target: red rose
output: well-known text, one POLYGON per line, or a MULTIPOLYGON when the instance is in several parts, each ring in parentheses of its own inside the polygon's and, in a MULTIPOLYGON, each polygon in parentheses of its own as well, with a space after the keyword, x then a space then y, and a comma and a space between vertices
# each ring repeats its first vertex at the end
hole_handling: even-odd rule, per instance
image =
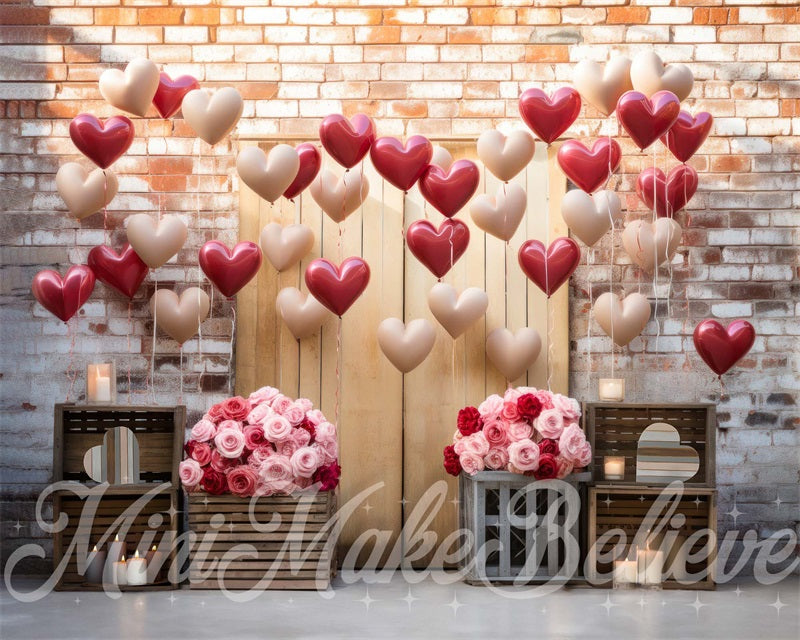
POLYGON ((203 471, 203 477, 200 484, 203 490, 212 495, 219 495, 223 494, 227 491, 228 487, 226 475, 210 467, 206 467, 203 471))
POLYGON ((212 406, 207 413, 206 416, 212 421, 216 424, 220 422, 223 418, 222 409, 222 403, 219 403, 212 406))
POLYGON ((216 471, 222 473, 226 473, 233 467, 239 464, 239 460, 225 457, 216 449, 211 451, 210 467, 216 471))
POLYGON ((192 452, 198 443, 196 440, 190 439, 184 444, 184 451, 187 456, 190 457, 192 456, 192 452))
POLYGON ((454 476, 458 476, 461 471, 461 466, 458 454, 455 453, 454 447, 451 445, 445 447, 443 451, 444 457, 444 468, 447 473, 454 476))
POLYGON ((539 444, 540 454, 549 454, 553 456, 559 456, 559 450, 558 441, 553 439, 545 438, 539 444))
POLYGON ((341 467, 336 461, 327 465, 322 466, 317 469, 313 476, 313 482, 320 484, 320 491, 330 491, 336 488, 339 482, 341 471, 341 467))
POLYGON ((297 428, 303 429, 309 432, 310 436, 310 440, 308 444, 313 444, 315 440, 316 429, 314 425, 306 418, 299 424, 297 428))
POLYGON ((244 421, 252 409, 250 402, 242 397, 237 396, 235 397, 229 398, 221 403, 221 413, 223 418, 229 420, 244 421))
POLYGON ((558 464, 556 457, 548 452, 544 454, 540 454, 538 468, 533 472, 533 476, 538 480, 545 480, 557 478, 558 464))
POLYGON ((527 393, 520 396, 517 401, 517 409, 522 419, 530 423, 532 423, 540 414, 542 410, 542 403, 537 397, 530 393, 527 393))
POLYGON ((238 466, 230 471, 227 475, 227 486, 231 493, 240 497, 248 497, 254 494, 258 478, 256 473, 250 466, 238 466))
POLYGON ((212 452, 211 447, 206 443, 199 443, 195 442, 190 453, 189 452, 190 457, 198 462, 201 466, 205 466, 209 464, 211 460, 212 452))
POLYGON ((477 408, 469 406, 459 410, 457 422, 458 429, 463 436, 468 436, 481 430, 483 424, 483 420, 477 408))
POLYGON ((267 442, 264 430, 262 425, 248 425, 243 428, 243 433, 245 440, 245 448, 251 452, 267 442))

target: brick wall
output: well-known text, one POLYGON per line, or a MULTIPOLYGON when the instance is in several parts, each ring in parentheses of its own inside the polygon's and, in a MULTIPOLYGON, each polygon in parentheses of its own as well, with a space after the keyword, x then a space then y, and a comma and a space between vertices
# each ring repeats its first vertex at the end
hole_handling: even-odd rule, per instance
MULTIPOLYGON (((51 475, 52 402, 67 397, 70 344, 74 342, 72 364, 79 371, 98 354, 117 354, 124 374, 131 349, 133 400, 144 400, 153 327, 143 301, 154 291, 151 279, 135 301, 129 326, 127 306, 101 286, 74 322, 74 335, 35 304, 28 291, 33 275, 44 266, 60 269, 85 260, 89 248, 105 241, 102 215, 77 223, 65 214, 53 182, 58 165, 77 156, 67 134, 69 120, 80 111, 111 116, 96 87, 101 71, 139 56, 149 57, 172 74, 191 73, 209 87, 235 83, 247 100, 240 134, 315 134, 320 118, 332 112, 365 112, 377 117, 381 134, 419 133, 472 135, 517 116, 516 98, 529 85, 550 89, 570 81, 574 61, 655 48, 665 61, 689 62, 697 80, 688 105, 714 114, 716 129, 692 163, 700 173, 701 188, 690 205, 683 245, 672 270, 673 291, 668 315, 662 299, 656 323, 616 363, 628 378, 629 400, 718 400, 719 387, 692 350, 690 334, 696 322, 705 317, 750 319, 759 334, 754 350, 727 379, 728 398, 721 400, 718 463, 721 527, 731 527, 733 503, 742 513, 737 524, 766 533, 783 526, 797 527, 798 499, 798 272, 796 252, 800 173, 800 11, 792 0, 742 5, 724 0, 541 0, 498 5, 482 0, 449 4, 435 0, 386 8, 347 6, 330 0, 308 9, 302 0, 276 0, 269 6, 246 6, 246 0, 198 3, 180 0, 40 0, 0 6, 0 114, 0 163, 3 175, 2 262, 2 531, 4 555, 24 541, 44 537, 32 520, 32 500, 51 475)), ((116 167, 121 189, 108 216, 112 244, 123 241, 122 220, 133 211, 202 212, 192 220, 189 242, 176 261, 158 272, 160 283, 197 281, 196 249, 213 235, 229 242, 236 236, 236 200, 231 157, 236 141, 203 152, 181 121, 135 120, 138 138, 116 167)), ((608 342, 586 326, 589 300, 608 288, 611 242, 608 236, 573 277, 571 293, 572 393, 580 398, 594 398, 595 379, 610 366, 608 342)), ((187 354, 184 400, 197 412, 215 395, 224 394, 228 376, 229 315, 218 297, 212 319, 204 325, 203 353, 187 354)), ((176 401, 178 356, 173 342, 158 340, 155 361, 159 402, 176 401)), ((628 218, 645 215, 641 204, 630 194, 637 171, 652 162, 622 138, 625 157, 618 189, 627 196, 628 218)), ((583 137, 617 132, 588 108, 571 132, 583 137)), ((614 278, 629 290, 639 286, 638 275, 622 252, 617 233, 614 278)), ((665 166, 668 157, 660 147, 655 162, 665 166)))

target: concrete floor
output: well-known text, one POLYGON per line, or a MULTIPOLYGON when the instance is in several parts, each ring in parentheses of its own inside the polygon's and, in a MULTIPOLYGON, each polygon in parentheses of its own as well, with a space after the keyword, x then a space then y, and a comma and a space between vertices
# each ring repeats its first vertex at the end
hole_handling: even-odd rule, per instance
POLYGON ((494 640, 504 638, 635 640, 653 639, 796 640, 800 637, 798 576, 768 587, 744 580, 720 587, 714 592, 672 591, 616 591, 593 589, 568 589, 531 599, 511 599, 483 587, 473 587, 460 583, 440 585, 442 574, 412 585, 396 574, 388 584, 365 585, 340 576, 326 598, 315 592, 262 592, 249 602, 234 602, 218 591, 193 591, 130 593, 115 601, 102 593, 57 592, 33 604, 20 603, 4 590, 0 596, 0 636, 5 640, 78 638, 82 640, 122 638, 243 640, 251 638, 398 639, 478 638, 494 640))

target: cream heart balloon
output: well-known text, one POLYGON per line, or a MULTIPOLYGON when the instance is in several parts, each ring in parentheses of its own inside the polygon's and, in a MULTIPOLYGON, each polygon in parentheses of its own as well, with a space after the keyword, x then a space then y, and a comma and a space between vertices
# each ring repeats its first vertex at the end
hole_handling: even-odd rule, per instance
POLYGON ((663 263, 671 259, 680 244, 682 232, 680 225, 672 218, 659 218, 653 223, 637 220, 626 225, 622 235, 623 246, 633 262, 649 273, 663 263))
POLYGON ((331 316, 331 312, 311 295, 303 293, 295 287, 287 287, 280 290, 276 298, 276 305, 283 320, 293 335, 298 340, 309 337, 318 331, 329 316, 331 316))
POLYGON ((181 107, 184 119, 191 129, 202 139, 212 145, 223 139, 235 126, 241 116, 244 104, 240 94, 234 87, 225 87, 218 90, 213 94, 203 89, 191 90, 183 99, 181 107))
POLYGON ((434 345, 436 334, 434 327, 428 320, 420 318, 412 320, 405 325, 401 319, 391 317, 382 321, 379 326, 377 332, 378 343, 382 351, 389 361, 402 373, 407 373, 421 364, 429 354, 434 345))
POLYGON ((524 216, 527 204, 527 194, 521 186, 515 183, 499 185, 495 198, 484 193, 478 196, 470 203, 470 215, 477 226, 484 231, 506 242, 511 240, 524 216))
POLYGON ((99 89, 102 96, 113 106, 123 111, 144 117, 151 105, 159 84, 160 73, 156 64, 146 58, 137 58, 128 63, 124 71, 117 69, 108 69, 101 74, 99 81, 99 89))
POLYGON ((572 233, 588 246, 592 246, 611 228, 612 222, 622 218, 621 200, 613 191, 602 190, 590 195, 579 189, 574 189, 567 192, 562 199, 561 209, 562 217, 572 233))
POLYGON ((341 179, 328 169, 323 169, 310 186, 310 191, 314 200, 327 215, 337 223, 341 223, 365 201, 369 191, 369 184, 367 178, 360 172, 347 172, 341 179))
POLYGON ((436 145, 433 148, 432 157, 430 163, 431 165, 435 165, 447 172, 453 163, 454 160, 451 154, 446 148, 436 145))
POLYGON ((681 102, 690 95, 693 84, 693 75, 689 67, 683 64, 669 64, 665 66, 659 56, 654 51, 648 51, 639 54, 633 58, 630 70, 631 81, 634 89, 644 94, 649 98, 656 92, 664 90, 674 93, 681 102))
POLYGON ((429 306, 434 316, 453 338, 457 338, 485 314, 488 307, 488 295, 483 290, 472 287, 466 289, 459 295, 455 288, 448 284, 439 282, 433 286, 428 295, 429 306))
POLYGON ((56 187, 71 214, 78 219, 82 219, 104 208, 116 196, 118 189, 118 182, 116 176, 110 171, 97 168, 88 173, 79 163, 69 162, 61 166, 56 175, 56 187))
POLYGON ((482 133, 479 137, 477 143, 477 154, 479 158, 492 174, 506 183, 523 170, 532 159, 535 152, 535 142, 533 136, 525 130, 518 129, 513 131, 507 136, 496 130, 489 130, 482 133))
POLYGON ((297 263, 311 251, 314 243, 314 235, 312 230, 303 224, 293 224, 283 228, 278 222, 271 222, 263 228, 260 237, 260 245, 263 253, 276 270, 280 272, 286 270, 297 263))
POLYGON ((513 333, 508 328, 499 328, 490 332, 486 340, 486 355, 492 363, 508 381, 513 381, 522 376, 533 364, 538 357, 541 350, 541 339, 537 330, 524 326, 513 333))
POLYGON ((174 291, 166 289, 158 289, 150 300, 150 308, 157 326, 181 345, 196 334, 201 324, 208 315, 210 307, 209 297, 201 288, 191 287, 183 292, 179 297, 174 291))
POLYGON ((183 221, 176 215, 166 215, 159 221, 147 214, 141 213, 128 218, 126 231, 129 244, 137 254, 149 267, 154 269, 163 265, 181 249, 186 241, 188 233, 187 228, 183 221))
POLYGON ((236 160, 237 171, 243 182, 265 200, 271 203, 275 202, 292 183, 297 174, 300 164, 299 156, 294 147, 286 144, 278 144, 270 150, 268 155, 257 146, 247 147, 240 152, 236 160))
POLYGON ((605 333, 619 346, 624 346, 629 343, 643 331, 650 317, 651 311, 650 303, 645 296, 639 293, 633 293, 620 300, 618 296, 609 291, 600 295, 595 302, 593 308, 593 314, 596 320, 605 333))
POLYGON ((610 59, 604 67, 596 62, 587 60, 580 61, 575 67, 573 74, 573 84, 584 100, 606 116, 612 113, 615 109, 620 96, 633 88, 630 76, 631 60, 624 56, 617 56, 610 59))

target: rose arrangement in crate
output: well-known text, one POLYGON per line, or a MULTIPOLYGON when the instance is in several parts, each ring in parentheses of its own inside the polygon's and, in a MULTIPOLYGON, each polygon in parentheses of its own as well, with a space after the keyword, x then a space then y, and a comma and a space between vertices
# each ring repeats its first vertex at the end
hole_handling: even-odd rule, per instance
POLYGON ((336 427, 306 398, 293 400, 271 387, 263 387, 246 398, 233 397, 213 406, 191 429, 190 439, 185 444, 186 459, 180 463, 180 475, 183 486, 190 492, 203 491, 212 495, 232 494, 240 497, 286 495, 313 487, 321 491, 331 491, 338 486, 340 471, 336 427))
POLYGON ((591 447, 578 423, 581 414, 578 402, 571 398, 545 390, 538 390, 532 387, 508 388, 503 396, 493 394, 477 407, 468 406, 460 410, 458 416, 458 427, 453 436, 453 443, 444 448, 444 467, 447 473, 456 476, 462 471, 471 476, 485 470, 505 471, 532 476, 538 480, 564 478, 574 471, 588 466, 592 459, 591 447))

